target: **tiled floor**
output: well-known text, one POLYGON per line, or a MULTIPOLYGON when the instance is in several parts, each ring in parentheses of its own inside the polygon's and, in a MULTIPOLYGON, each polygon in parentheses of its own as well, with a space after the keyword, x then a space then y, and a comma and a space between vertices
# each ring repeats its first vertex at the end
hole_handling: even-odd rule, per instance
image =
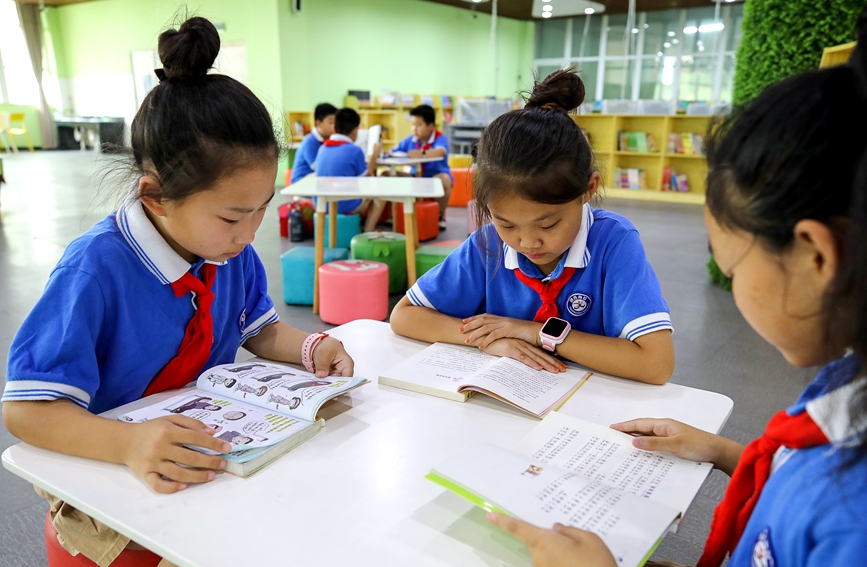
MULTIPOLYGON (((661 281, 663 292, 671 307, 677 363, 672 382, 718 391, 735 400, 734 412, 723 433, 744 442, 758 436, 773 412, 794 400, 814 372, 795 370, 770 346, 763 342, 738 315, 730 294, 709 285, 706 273, 707 241, 700 207, 612 199, 602 203, 605 208, 627 215, 640 230, 650 260, 661 281)), ((2 154, 7 182, 0 190, 0 365, 5 368, 7 352, 14 333, 39 296, 51 270, 68 243, 111 210, 121 197, 119 191, 98 183, 106 161, 96 162, 93 153, 70 152, 2 154)), ((0 472, 0 567, 38 567, 46 564, 41 523, 47 508, 28 483, 4 471, 0 472)), ((721 497, 727 478, 716 471, 707 482, 676 535, 667 537, 654 557, 692 565, 699 556, 715 504, 721 497)), ((299 328, 312 331, 328 328, 308 307, 293 307, 281 304, 279 287, 280 277, 279 254, 290 246, 278 233, 276 207, 270 208, 254 245, 264 262, 280 316, 299 328)), ((466 209, 450 209, 447 230, 440 239, 462 239, 466 237, 466 209)), ((0 425, 0 452, 16 440, 0 425)))

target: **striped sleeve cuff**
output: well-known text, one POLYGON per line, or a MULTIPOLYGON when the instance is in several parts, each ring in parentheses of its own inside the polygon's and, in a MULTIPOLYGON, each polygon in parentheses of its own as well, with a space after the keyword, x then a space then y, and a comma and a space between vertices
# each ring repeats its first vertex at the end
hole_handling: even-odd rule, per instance
POLYGON ((427 299, 417 282, 408 290, 406 295, 412 304, 416 306, 429 308, 430 309, 436 310, 435 306, 427 299))
POLYGON ((245 328, 241 338, 241 345, 248 339, 258 334, 266 326, 278 321, 279 317, 274 308, 272 307, 255 321, 245 328))
POLYGON ((643 316, 633 320, 625 325, 618 338, 624 338, 633 341, 640 336, 661 330, 669 330, 673 332, 673 328, 669 313, 664 312, 660 312, 643 316))
POLYGON ((48 382, 32 380, 7 380, 4 392, 0 402, 19 401, 51 401, 61 399, 67 399, 86 409, 90 406, 91 396, 83 390, 71 385, 54 382, 48 382))

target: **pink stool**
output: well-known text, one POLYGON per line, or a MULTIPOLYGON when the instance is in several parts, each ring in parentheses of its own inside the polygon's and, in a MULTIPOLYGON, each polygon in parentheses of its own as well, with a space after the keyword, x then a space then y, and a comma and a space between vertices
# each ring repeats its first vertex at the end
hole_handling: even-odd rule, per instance
POLYGON ((319 279, 320 317, 325 322, 336 325, 340 325, 359 319, 385 320, 388 316, 389 282, 388 266, 383 263, 367 260, 339 260, 322 265, 319 269, 319 279))
MULTIPOLYGON (((96 567, 96 564, 80 554, 74 556, 61 546, 57 538, 57 532, 54 527, 49 513, 46 517, 44 526, 48 564, 49 567, 96 567)), ((111 565, 115 567, 156 567, 162 558, 151 552, 146 550, 127 550, 123 551, 111 565)))

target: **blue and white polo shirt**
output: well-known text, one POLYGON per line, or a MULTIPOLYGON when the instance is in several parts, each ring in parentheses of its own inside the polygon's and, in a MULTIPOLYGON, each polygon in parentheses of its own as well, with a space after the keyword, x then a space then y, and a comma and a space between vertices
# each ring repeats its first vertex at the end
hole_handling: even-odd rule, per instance
MULTIPOLYGON (((140 202, 134 201, 106 217, 70 244, 51 274, 43 294, 19 330, 10 347, 3 401, 68 399, 96 414, 140 398, 153 378, 176 355, 195 310, 191 294, 176 298, 170 284, 192 269, 196 276, 204 261, 200 259, 192 266, 173 250, 148 219, 140 202)), ((215 297, 212 307, 215 340, 206 367, 233 362, 239 345, 279 318, 267 293, 266 273, 254 249, 248 245, 240 255, 219 265, 213 286, 215 297)))
POLYGON ((303 138, 299 147, 296 151, 292 169, 291 183, 294 183, 314 172, 314 166, 317 154, 322 145, 325 140, 315 127, 311 132, 303 138))
MULTIPOLYGON (((317 153, 315 170, 318 177, 361 177, 367 175, 368 167, 364 151, 347 136, 339 134, 333 134, 328 141, 342 144, 330 146, 325 142, 317 153)), ((361 199, 338 201, 338 213, 343 214, 348 214, 354 211, 362 203, 361 199)))
MULTIPOLYGON (((447 137, 439 131, 434 131, 424 145, 429 149, 436 149, 440 148, 445 150, 446 154, 443 160, 421 164, 422 170, 422 177, 432 177, 443 172, 453 179, 453 177, 448 162, 449 143, 447 137)), ((392 151, 408 152, 414 150, 421 150, 423 146, 419 139, 415 135, 410 135, 402 140, 392 151)), ((414 165, 411 169, 412 176, 416 174, 416 168, 414 165)))
POLYGON ((823 368, 788 413, 793 414, 807 411, 833 444, 797 450, 781 447, 774 457, 771 473, 741 538, 728 563, 728 567, 848 567, 867 563, 867 460, 854 443, 867 424, 855 429, 850 424, 849 403, 867 378, 852 379, 860 373, 860 363, 856 356, 849 355, 823 368))
POLYGON ((484 313, 532 321, 542 302, 538 294, 518 280, 513 271, 520 270, 528 276, 543 280, 556 279, 566 266, 577 268, 572 277, 560 293, 557 302, 560 316, 569 321, 575 330, 593 334, 634 340, 642 335, 665 329, 672 330, 668 305, 662 297, 659 282, 647 259, 636 228, 625 217, 585 205, 581 227, 573 244, 552 273, 546 277, 529 259, 503 243, 492 224, 482 227, 441 263, 421 277, 406 295, 414 305, 427 307, 454 317, 463 318, 484 313))

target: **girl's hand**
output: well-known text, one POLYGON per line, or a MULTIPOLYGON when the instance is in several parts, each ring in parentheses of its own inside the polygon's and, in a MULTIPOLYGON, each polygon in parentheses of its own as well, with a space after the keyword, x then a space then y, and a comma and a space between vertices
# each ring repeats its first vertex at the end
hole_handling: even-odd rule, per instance
POLYGON ((610 425, 612 429, 627 433, 641 435, 631 440, 634 447, 649 451, 663 451, 684 459, 697 462, 710 462, 728 474, 732 473, 743 450, 743 446, 735 442, 671 419, 655 419, 645 418, 610 425))
POLYGON ((187 445, 205 448, 221 453, 228 453, 232 447, 230 443, 213 437, 214 431, 200 421, 182 415, 173 415, 152 420, 139 424, 131 424, 128 428, 132 436, 127 444, 128 452, 123 461, 132 471, 158 493, 173 493, 186 488, 189 483, 205 483, 214 480, 216 475, 215 470, 225 469, 226 461, 221 456, 207 455, 183 446, 187 445))
POLYGON ((315 368, 315 375, 321 379, 330 375, 349 377, 353 376, 354 368, 354 361, 348 354, 341 343, 337 340, 331 337, 326 337, 315 348, 313 354, 313 360, 315 368))
POLYGON ((469 335, 465 342, 471 345, 481 339, 480 348, 484 349, 494 341, 504 338, 516 338, 535 346, 540 346, 539 330, 543 327, 541 323, 486 314, 471 316, 463 320, 464 325, 460 328, 460 332, 469 335))
POLYGON ((482 350, 488 354, 500 356, 505 356, 519 361, 536 370, 545 370, 555 373, 565 371, 566 367, 564 363, 545 351, 519 339, 507 338, 503 338, 492 342, 482 350))
POLYGON ((531 554, 535 567, 580 567, 584 566, 601 567, 615 567, 617 562, 602 540, 592 533, 556 523, 551 530, 544 529, 514 518, 494 513, 488 513, 485 518, 490 522, 525 542, 531 554))

